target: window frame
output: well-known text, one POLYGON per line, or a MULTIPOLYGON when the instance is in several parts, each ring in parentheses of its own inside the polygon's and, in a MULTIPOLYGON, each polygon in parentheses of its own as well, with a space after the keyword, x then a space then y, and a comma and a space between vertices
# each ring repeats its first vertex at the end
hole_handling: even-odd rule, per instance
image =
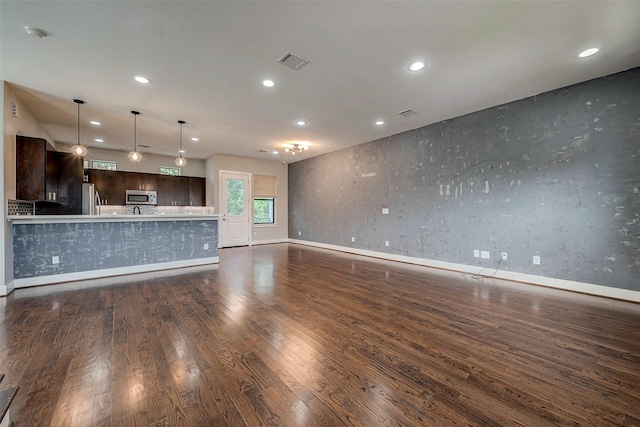
POLYGON ((264 227, 275 226, 277 225, 276 220, 276 197, 269 197, 260 196, 256 197, 253 197, 252 213, 253 219, 253 225, 256 227, 264 227), (256 200, 266 200, 271 201, 271 216, 272 222, 256 222, 256 210, 255 212, 256 204, 256 200))

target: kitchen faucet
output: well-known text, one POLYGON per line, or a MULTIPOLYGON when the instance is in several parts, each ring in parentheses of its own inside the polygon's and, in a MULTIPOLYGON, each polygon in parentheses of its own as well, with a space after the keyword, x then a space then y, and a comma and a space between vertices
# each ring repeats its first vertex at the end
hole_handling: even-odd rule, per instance
POLYGON ((136 208, 137 210, 137 214, 139 215, 141 214, 140 207, 136 205, 137 206, 134 206, 133 210, 133 214, 136 215, 136 208))

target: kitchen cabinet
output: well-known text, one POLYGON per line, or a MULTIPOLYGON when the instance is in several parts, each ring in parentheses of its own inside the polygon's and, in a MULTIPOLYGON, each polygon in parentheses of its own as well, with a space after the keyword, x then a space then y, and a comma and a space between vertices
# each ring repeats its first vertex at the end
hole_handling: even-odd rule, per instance
POLYGON ((94 184, 104 204, 113 205, 125 205, 126 190, 138 190, 157 191, 158 206, 205 206, 205 190, 206 182, 204 178, 194 177, 164 175, 144 173, 115 171, 92 169, 87 169, 83 172, 88 176, 88 181, 94 184))
POLYGON ((16 136, 16 198, 20 200, 27 200, 36 201, 36 212, 40 214, 81 214, 82 163, 82 159, 70 153, 56 152, 53 148, 45 139, 22 136, 16 136))
MULTIPOLYGON (((57 192, 57 181, 56 183, 57 168, 52 164, 47 168, 47 162, 48 152, 53 152, 53 148, 45 139, 20 136, 16 136, 16 198, 19 200, 26 200, 30 201, 41 200, 54 200, 53 194, 57 192), (47 176, 47 169, 49 169, 49 176, 47 176)), ((53 156, 50 156, 49 163, 53 162, 53 156)))
POLYGON ((204 178, 192 177, 189 178, 190 194, 190 206, 205 206, 206 202, 205 189, 206 184, 204 178))
POLYGON ((89 182, 94 184, 104 205, 125 205, 126 181, 126 177, 125 172, 93 169, 88 169, 87 172, 89 182))
POLYGON ((188 206, 190 203, 190 192, 189 177, 164 175, 158 175, 158 205, 163 206, 188 206))
POLYGON ((145 191, 157 190, 157 185, 158 175, 154 174, 145 173, 129 172, 125 172, 125 184, 127 190, 147 190, 145 191))

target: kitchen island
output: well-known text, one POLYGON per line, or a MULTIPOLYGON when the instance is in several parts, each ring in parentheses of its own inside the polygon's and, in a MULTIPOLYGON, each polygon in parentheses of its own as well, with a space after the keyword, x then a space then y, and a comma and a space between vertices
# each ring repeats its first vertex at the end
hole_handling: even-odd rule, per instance
POLYGON ((10 216, 6 219, 12 224, 13 244, 13 278, 7 293, 16 288, 145 272, 218 263, 218 215, 213 214, 161 215, 22 215, 10 216))

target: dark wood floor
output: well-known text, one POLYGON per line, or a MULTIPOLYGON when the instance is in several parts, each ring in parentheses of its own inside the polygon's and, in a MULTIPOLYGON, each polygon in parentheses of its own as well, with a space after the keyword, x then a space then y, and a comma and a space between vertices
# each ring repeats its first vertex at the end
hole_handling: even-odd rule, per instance
POLYGON ((281 244, 222 250, 219 269, 108 286, 59 291, 46 289, 18 290, 0 303, 0 371, 7 374, 2 386, 20 388, 10 412, 15 425, 59 426, 119 425, 130 426, 338 426, 563 425, 608 426, 640 425, 640 305, 491 280, 478 281, 458 274, 293 245, 281 244))

